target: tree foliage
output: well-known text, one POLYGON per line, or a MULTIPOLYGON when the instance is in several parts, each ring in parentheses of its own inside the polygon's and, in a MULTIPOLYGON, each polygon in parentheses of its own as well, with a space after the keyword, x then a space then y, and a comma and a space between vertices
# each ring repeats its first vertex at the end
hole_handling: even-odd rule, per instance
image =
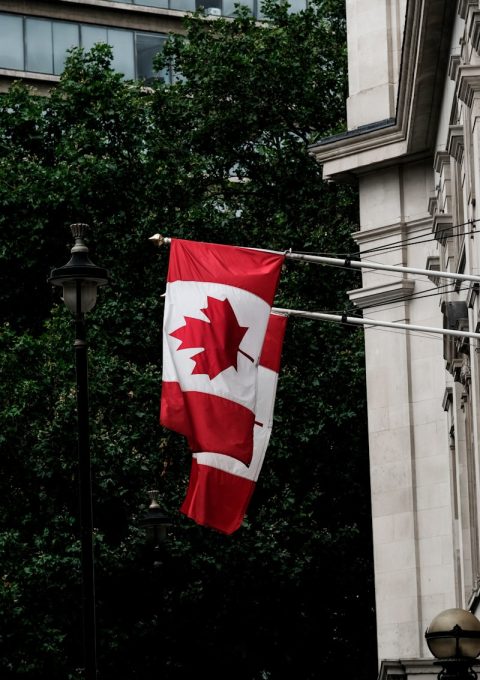
MULTIPOLYGON (((72 320, 46 284, 49 270, 67 260, 70 221, 92 224, 91 255, 94 262, 109 269, 112 281, 89 316, 90 375, 99 659, 102 679, 188 678, 192 675, 248 680, 348 676, 353 665, 358 680, 376 673, 372 599, 370 521, 362 343, 362 336, 352 329, 299 320, 288 323, 272 441, 244 526, 230 538, 197 526, 176 512, 186 491, 190 455, 182 438, 158 425, 161 366, 162 298, 169 252, 155 250, 147 240, 152 233, 246 246, 324 252, 352 252, 356 197, 351 189, 324 183, 308 145, 320 136, 336 132, 342 123, 345 88, 344 20, 340 0, 318 1, 297 15, 282 5, 266 2, 267 23, 260 25, 240 7, 235 20, 207 20, 197 15, 186 20, 186 37, 172 36, 157 66, 175 69, 175 84, 126 82, 110 68, 111 53, 107 46, 72 51, 58 87, 45 100, 18 83, 0 101, 0 371, 3 385, 0 414, 1 475, 0 480, 0 677, 74 679, 81 664, 79 554, 72 320), (160 569, 154 570, 139 527, 148 488, 157 487, 176 521, 160 569)), ((277 306, 337 310, 346 306, 346 290, 358 284, 353 273, 288 262, 277 295, 277 306)))

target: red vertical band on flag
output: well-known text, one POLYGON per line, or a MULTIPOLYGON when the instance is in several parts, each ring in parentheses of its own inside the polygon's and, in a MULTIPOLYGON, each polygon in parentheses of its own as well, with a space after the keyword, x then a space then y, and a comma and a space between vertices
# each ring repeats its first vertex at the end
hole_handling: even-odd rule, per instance
POLYGON ((269 320, 260 358, 260 365, 273 371, 278 374, 280 369, 281 357, 283 342, 286 329, 287 317, 279 314, 271 314, 269 320))

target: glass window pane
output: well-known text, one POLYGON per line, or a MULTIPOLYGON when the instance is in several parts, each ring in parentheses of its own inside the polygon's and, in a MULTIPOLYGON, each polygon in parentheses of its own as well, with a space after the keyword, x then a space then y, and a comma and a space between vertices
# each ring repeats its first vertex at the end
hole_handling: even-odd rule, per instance
POLYGON ((133 32, 122 30, 108 29, 107 43, 113 47, 113 58, 112 67, 117 71, 123 74, 126 80, 134 79, 135 75, 134 68, 134 36, 133 32))
POLYGON ((23 21, 22 17, 16 17, 4 14, 0 14, 0 68, 8 68, 20 70, 24 70, 23 32, 23 21))
POLYGON ((134 0, 134 4, 148 6, 163 8, 168 8, 168 0, 134 0))
POLYGON ((225 16, 233 16, 235 9, 235 4, 239 3, 243 6, 247 6, 253 16, 254 12, 254 0, 223 0, 223 12, 225 16))
POLYGON ((222 14, 222 0, 196 0, 196 10, 203 8, 206 15, 216 15, 218 16, 222 14), (209 8, 213 8, 213 12, 209 12, 209 8))
MULTIPOLYGON (((305 9, 307 5, 307 0, 283 0, 289 5, 288 12, 289 14, 298 12, 305 9)), ((257 16, 260 18, 264 18, 265 16, 262 10, 263 0, 258 0, 258 9, 257 16)))
POLYGON ((194 12, 196 8, 195 5, 195 0, 170 0, 170 9, 194 12))
POLYGON ((257 7, 256 16, 260 19, 266 18, 263 12, 263 0, 257 0, 257 7))
POLYGON ((306 0, 287 0, 288 4, 290 5, 289 9, 289 13, 294 13, 299 12, 306 9, 306 0))
POLYGON ((54 74, 59 74, 63 71, 67 50, 71 48, 79 45, 79 27, 75 24, 60 22, 53 22, 53 47, 54 69, 54 74))
POLYGON ((144 79, 148 79, 154 77, 166 77, 167 73, 154 73, 152 64, 154 59, 158 52, 162 50, 165 39, 159 36, 137 33, 136 40, 137 78, 144 79))
POLYGON ((37 19, 26 19, 25 24, 26 65, 26 70, 35 72, 46 73, 53 73, 53 53, 52 30, 52 22, 47 20, 37 19))
POLYGON ((89 50, 97 43, 107 43, 107 29, 97 26, 93 26, 81 25, 81 45, 85 50, 89 50))

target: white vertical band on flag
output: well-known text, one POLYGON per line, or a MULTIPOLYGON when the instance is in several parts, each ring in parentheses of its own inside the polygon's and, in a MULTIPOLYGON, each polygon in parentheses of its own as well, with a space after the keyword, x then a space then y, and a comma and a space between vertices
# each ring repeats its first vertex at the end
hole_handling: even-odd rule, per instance
POLYGON ((163 381, 177 381, 182 389, 213 394, 235 401, 254 411, 255 407, 255 390, 256 372, 270 312, 270 306, 259 297, 241 289, 226 285, 187 281, 178 281, 167 284, 167 293, 165 302, 164 321, 163 381), (207 374, 192 374, 196 363, 191 357, 199 352, 202 348, 181 349, 181 342, 170 334, 188 323, 188 318, 198 319, 207 324, 211 323, 203 311, 208 305, 208 296, 218 300, 228 300, 231 305, 240 326, 248 328, 239 348, 244 354, 238 353, 237 368, 232 366, 210 380, 207 374), (253 362, 247 358, 245 354, 252 358, 253 362))
POLYGON ((256 421, 254 436, 253 456, 249 466, 228 455, 204 451, 195 453, 193 458, 189 486, 181 511, 199 524, 208 526, 229 535, 241 526, 264 460, 272 429, 274 407, 283 339, 287 320, 285 316, 271 314, 260 361, 257 377, 257 398, 255 415, 256 421))

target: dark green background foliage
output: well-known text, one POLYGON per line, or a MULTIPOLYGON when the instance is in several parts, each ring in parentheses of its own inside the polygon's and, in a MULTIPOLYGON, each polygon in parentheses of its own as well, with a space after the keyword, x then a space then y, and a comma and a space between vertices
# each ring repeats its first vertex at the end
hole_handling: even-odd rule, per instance
MULTIPOLYGON (((74 220, 91 224, 91 258, 111 271, 111 280, 89 317, 91 409, 99 659, 102 680, 200 677, 247 680, 335 677, 373 678, 376 671, 362 335, 347 327, 292 319, 287 332, 272 441, 244 526, 230 538, 198 526, 178 513, 188 482, 190 455, 182 438, 158 425, 161 366, 162 301, 169 250, 156 250, 147 239, 156 231, 169 236, 256 247, 331 252, 354 250, 350 235, 355 229, 355 195, 351 189, 321 182, 321 169, 307 150, 312 141, 341 129, 345 91, 345 29, 341 0, 315 3, 299 16, 270 4, 270 24, 260 27, 241 9, 235 21, 187 19, 188 41, 173 36, 158 66, 174 63, 178 81, 173 85, 127 83, 110 69, 110 51, 104 46, 72 52, 59 85, 46 100, 15 84, 0 101, 0 365, 2 386, 0 417, 0 677, 59 680, 77 678, 81 659, 78 507, 72 321, 47 284, 49 268, 65 264, 71 240, 67 227, 74 220), (159 487, 163 503, 175 519, 161 567, 155 570, 139 526, 148 488, 159 487)), ((351 272, 289 262, 282 275, 276 305, 309 309, 343 310, 347 291, 360 283, 351 272)))

